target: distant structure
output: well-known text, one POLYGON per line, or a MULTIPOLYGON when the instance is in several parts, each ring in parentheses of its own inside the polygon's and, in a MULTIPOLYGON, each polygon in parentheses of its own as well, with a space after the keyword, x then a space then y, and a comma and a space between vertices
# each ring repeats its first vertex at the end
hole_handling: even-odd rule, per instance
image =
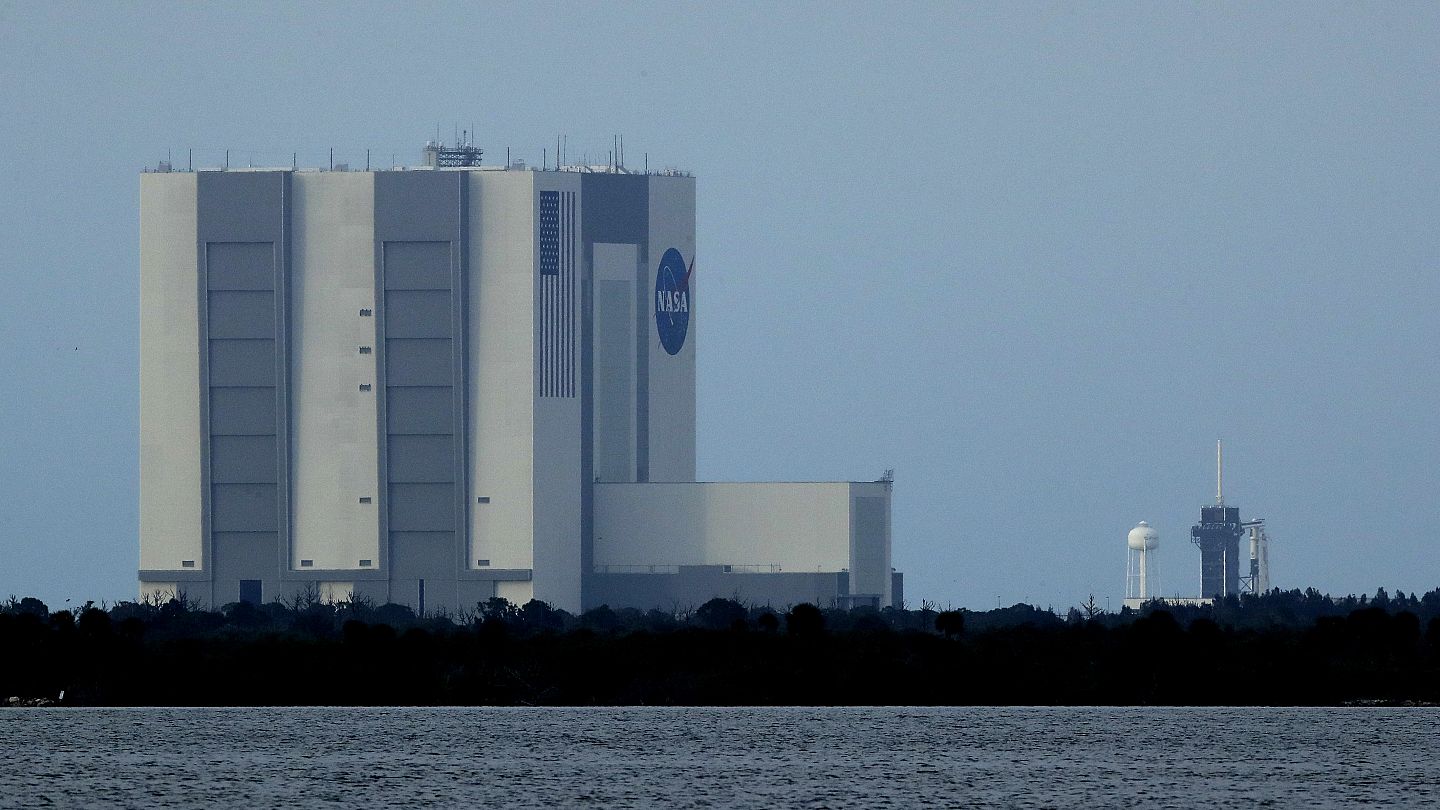
POLYGON ((696 179, 681 171, 629 171, 619 150, 606 165, 486 165, 467 131, 457 144, 427 143, 422 167, 358 171, 286 167, 146 172, 140 181, 139 589, 143 597, 181 594, 213 606, 306 598, 394 603, 453 616, 495 596, 520 604, 536 598, 573 613, 598 606, 676 609, 724 596, 753 604, 887 607, 898 602, 904 582, 891 566, 892 474, 875 481, 717 483, 696 481, 696 355, 701 314, 696 295, 696 179))
POLYGON ((1161 588, 1158 579, 1158 562, 1155 552, 1158 546, 1159 533, 1145 521, 1141 521, 1127 535, 1127 584, 1124 605, 1134 609, 1159 596, 1161 588))
POLYGON ((1250 568, 1248 576, 1241 577, 1241 588, 1243 593, 1262 594, 1269 590, 1268 537, 1265 531, 1265 521, 1261 517, 1241 524, 1243 528, 1249 531, 1250 554, 1250 568))
POLYGON ((424 165, 428 168, 459 168, 478 167, 482 164, 483 150, 471 143, 468 131, 455 146, 448 147, 441 141, 428 141, 423 150, 424 165))
POLYGON ((1215 505, 1202 507, 1200 522, 1191 528, 1192 540, 1201 550, 1201 597, 1206 598, 1227 596, 1239 593, 1241 587, 1239 561, 1239 541, 1244 532, 1238 508, 1225 506, 1223 494, 1223 446, 1217 439, 1216 450, 1217 471, 1215 505))
POLYGON ((1241 520, 1238 507, 1225 505, 1223 490, 1223 445, 1216 440, 1216 484, 1215 505, 1202 506, 1200 522, 1191 528, 1191 541, 1201 550, 1201 574, 1199 597, 1164 596, 1159 585, 1155 551, 1158 546, 1158 532, 1143 520, 1127 536, 1127 571, 1125 607, 1138 610, 1145 602, 1160 601, 1174 605, 1199 605, 1211 603, 1218 599, 1243 593, 1260 594, 1270 590, 1268 543, 1264 519, 1241 520), (1246 575, 1241 576, 1239 540, 1248 530, 1250 543, 1249 566, 1246 575))

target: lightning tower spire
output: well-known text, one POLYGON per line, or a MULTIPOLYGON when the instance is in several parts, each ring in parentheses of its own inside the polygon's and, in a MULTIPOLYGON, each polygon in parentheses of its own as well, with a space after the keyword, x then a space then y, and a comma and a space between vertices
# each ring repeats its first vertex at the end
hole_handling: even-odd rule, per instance
POLYGON ((1223 453, 1221 440, 1217 439, 1216 448, 1217 474, 1216 472, 1216 506, 1224 506, 1223 493, 1223 453))

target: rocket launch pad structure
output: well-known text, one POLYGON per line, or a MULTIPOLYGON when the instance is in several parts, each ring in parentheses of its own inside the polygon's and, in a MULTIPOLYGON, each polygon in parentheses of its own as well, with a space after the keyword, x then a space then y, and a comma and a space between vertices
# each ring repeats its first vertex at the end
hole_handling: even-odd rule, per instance
POLYGON ((1238 507, 1226 507, 1223 495, 1223 447, 1217 439, 1216 448, 1217 465, 1215 506, 1202 506, 1200 522, 1191 528, 1192 540, 1201 550, 1201 596, 1206 598, 1227 596, 1240 593, 1239 542, 1245 531, 1240 520, 1238 507))

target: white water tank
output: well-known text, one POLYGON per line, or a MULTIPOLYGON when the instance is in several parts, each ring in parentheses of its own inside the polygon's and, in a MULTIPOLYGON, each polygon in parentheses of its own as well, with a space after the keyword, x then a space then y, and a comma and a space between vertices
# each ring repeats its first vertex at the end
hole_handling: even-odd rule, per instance
POLYGON ((1159 584, 1156 575, 1157 561, 1154 553, 1158 545, 1159 536, 1158 531, 1142 520, 1138 525, 1129 531, 1127 538, 1127 565, 1126 598, 1127 604, 1134 602, 1133 606, 1138 607, 1154 597, 1159 590, 1159 584))
POLYGON ((1128 535, 1128 548, 1135 550, 1154 550, 1158 545, 1159 532, 1144 521, 1140 521, 1136 527, 1131 530, 1128 535))

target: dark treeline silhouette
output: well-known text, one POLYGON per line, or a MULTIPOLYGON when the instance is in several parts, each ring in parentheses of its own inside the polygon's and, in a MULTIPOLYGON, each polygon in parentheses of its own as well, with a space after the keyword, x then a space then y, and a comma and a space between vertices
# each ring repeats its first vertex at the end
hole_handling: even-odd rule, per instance
POLYGON ((576 617, 535 600, 519 607, 495 598, 461 616, 416 616, 408 607, 297 598, 286 604, 234 604, 208 611, 181 598, 52 612, 37 599, 11 599, 0 607, 0 696, 57 698, 74 705, 610 705, 622 704, 773 705, 1113 704, 1124 705, 1331 705, 1354 701, 1440 702, 1440 592, 1332 598, 1313 591, 1277 591, 1206 606, 1157 606, 1106 614, 1089 603, 1064 614, 1023 604, 995 610, 825 610, 806 604, 783 612, 718 598, 683 612, 596 608, 576 617))

